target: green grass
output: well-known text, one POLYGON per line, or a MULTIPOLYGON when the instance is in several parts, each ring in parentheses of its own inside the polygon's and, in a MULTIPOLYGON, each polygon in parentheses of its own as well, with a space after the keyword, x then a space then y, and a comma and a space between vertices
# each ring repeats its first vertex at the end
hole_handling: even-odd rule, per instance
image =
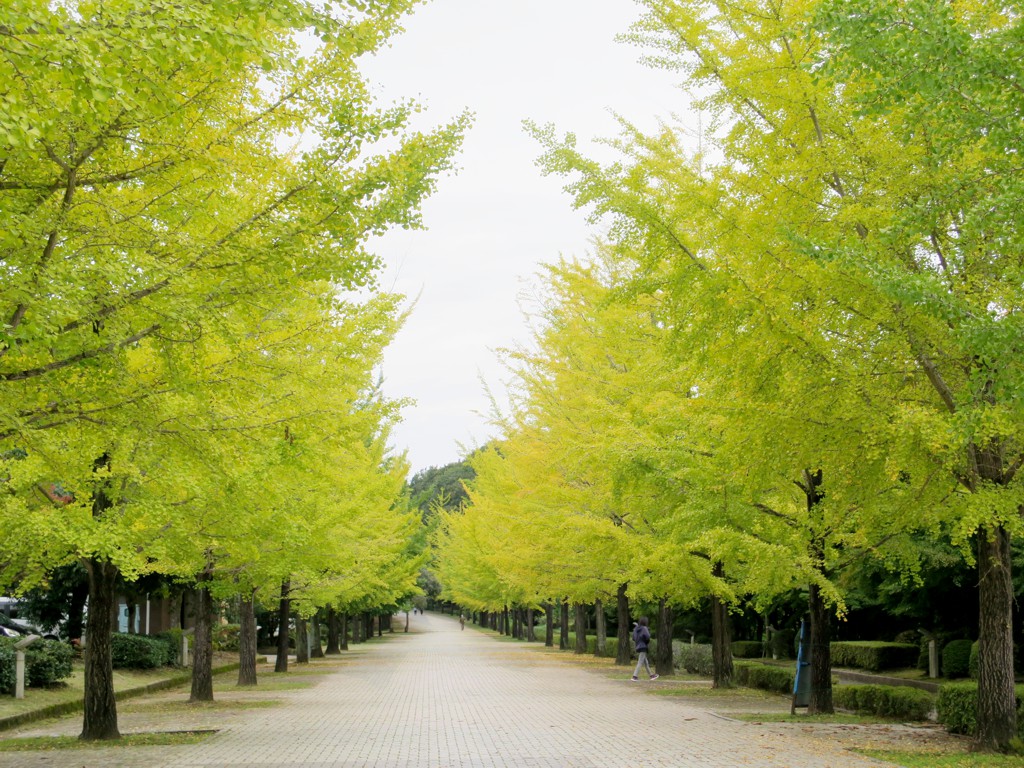
POLYGON ((963 753, 957 754, 926 752, 911 752, 856 749, 855 752, 907 768, 1024 768, 1024 756, 976 753, 963 753))
POLYGON ((182 745, 196 743, 217 731, 191 731, 127 734, 118 740, 84 741, 74 736, 31 737, 4 739, 0 741, 0 752, 25 751, 42 751, 116 747, 157 746, 182 745))
POLYGON ((691 685, 669 686, 657 685, 647 689, 650 694, 661 696, 698 698, 705 699, 723 699, 753 701, 777 701, 782 697, 778 694, 760 689, 744 688, 740 687, 725 689, 716 689, 703 685, 691 685))
POLYGON ((763 713, 731 713, 730 717, 748 722, 759 723, 797 723, 806 724, 810 723, 831 724, 863 724, 897 722, 874 716, 844 713, 809 715, 793 715, 783 712, 763 713))
POLYGON ((215 711, 224 710, 244 710, 275 707, 282 703, 280 699, 254 700, 227 700, 221 699, 210 702, 201 702, 191 703, 186 700, 159 700, 153 701, 135 700, 118 706, 118 714, 135 712, 154 713, 187 712, 198 709, 215 711))

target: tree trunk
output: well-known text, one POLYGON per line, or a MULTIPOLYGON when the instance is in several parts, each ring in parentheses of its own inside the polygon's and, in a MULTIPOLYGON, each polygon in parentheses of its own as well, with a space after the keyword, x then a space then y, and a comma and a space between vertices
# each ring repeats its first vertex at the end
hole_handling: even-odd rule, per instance
POLYGON ((408 634, 410 622, 410 612, 405 610, 405 623, 404 632, 408 634))
POLYGON ((630 635, 631 629, 629 623, 630 618, 628 597, 626 593, 628 584, 624 583, 619 586, 617 593, 617 648, 615 664, 621 666, 631 666, 631 659, 630 635))
POLYGON ((504 635, 509 637, 512 636, 512 627, 510 619, 510 614, 509 609, 506 604, 503 609, 504 635))
POLYGON ((808 714, 834 714, 831 677, 830 632, 830 622, 827 608, 817 585, 812 584, 809 588, 810 638, 811 657, 809 670, 811 674, 811 686, 809 699, 808 714))
POLYGON ((282 581, 278 614, 278 633, 277 656, 275 666, 275 672, 287 672, 288 668, 289 641, 290 591, 290 580, 282 581))
POLYGON ((347 612, 343 612, 340 616, 340 629, 341 651, 349 650, 349 616, 347 612))
POLYGON ((526 642, 536 642, 536 637, 534 627, 535 620, 534 609, 531 607, 526 609, 525 614, 524 631, 526 642))
POLYGON ((323 658, 325 655, 322 647, 321 628, 321 614, 319 609, 316 614, 312 617, 310 629, 310 633, 311 647, 310 654, 312 658, 323 658))
POLYGON ((340 654, 339 640, 340 628, 340 624, 338 614, 335 608, 332 606, 327 609, 327 621, 328 635, 326 653, 328 655, 335 655, 340 654))
POLYGON ((111 656, 111 614, 114 608, 114 590, 118 572, 112 563, 91 558, 84 561, 89 583, 89 608, 86 627, 84 711, 83 728, 80 738, 84 740, 102 740, 119 738, 111 656))
POLYGON ((309 649, 309 637, 307 620, 300 616, 296 618, 296 664, 308 664, 310 660, 309 649))
POLYGON ((978 655, 977 744, 980 749, 1005 751, 1017 733, 1014 680, 1012 622, 1013 596, 1010 538, 1006 528, 999 526, 991 529, 980 528, 978 534, 979 606, 979 642, 978 655))
POLYGON ((358 644, 362 642, 362 633, 361 626, 362 618, 361 614, 353 614, 350 619, 351 635, 351 642, 354 644, 358 644))
POLYGON ((586 626, 587 614, 586 605, 582 603, 574 603, 575 633, 575 642, 574 653, 579 654, 587 654, 587 645, 586 626))
MULTIPOLYGON (((712 595, 711 599, 712 627, 712 657, 713 669, 712 688, 732 688, 733 666, 733 659, 731 647, 732 638, 731 633, 731 619, 726 605, 717 596, 712 595)), ((715 574, 720 576, 722 568, 721 564, 715 563, 715 574)))
POLYGON ((607 633, 606 620, 603 603, 599 598, 595 602, 595 631, 596 637, 595 656, 603 656, 607 655, 607 633))
POLYGON ((548 601, 544 606, 546 622, 545 633, 545 647, 554 647, 554 606, 548 601))
POLYGON ((569 646, 569 605, 567 601, 561 599, 560 604, 560 629, 559 646, 560 650, 568 650, 569 646))
POLYGON ((213 654, 212 637, 213 603, 210 593, 206 585, 209 578, 208 573, 200 577, 199 587, 197 591, 196 623, 194 633, 193 663, 190 702, 209 702, 214 701, 212 671, 212 658, 213 654))
POLYGON ((256 664, 257 652, 256 623, 254 605, 254 595, 250 593, 240 599, 239 661, 238 686, 253 686, 257 684, 257 669, 256 664))
POLYGON ((663 597, 659 602, 659 608, 657 632, 657 650, 655 664, 655 671, 660 675, 670 675, 674 673, 673 660, 672 638, 673 612, 671 607, 663 597))
POLYGON ((132 635, 137 634, 136 629, 136 622, 138 607, 132 598, 126 597, 126 603, 127 625, 126 634, 132 635))

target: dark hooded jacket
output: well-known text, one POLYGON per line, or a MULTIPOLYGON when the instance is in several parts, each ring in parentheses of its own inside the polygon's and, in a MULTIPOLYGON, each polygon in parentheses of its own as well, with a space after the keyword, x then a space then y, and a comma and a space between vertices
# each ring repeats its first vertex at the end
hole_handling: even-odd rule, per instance
POLYGON ((647 651, 651 635, 648 627, 638 624, 637 624, 633 631, 633 639, 638 653, 647 651))

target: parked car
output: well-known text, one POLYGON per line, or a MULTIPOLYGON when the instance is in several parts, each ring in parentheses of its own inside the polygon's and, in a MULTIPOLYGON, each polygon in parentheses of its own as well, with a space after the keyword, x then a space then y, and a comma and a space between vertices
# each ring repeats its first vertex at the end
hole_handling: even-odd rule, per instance
POLYGON ((31 635, 36 635, 48 639, 58 639, 57 633, 51 632, 46 632, 23 620, 11 618, 4 613, 0 612, 0 634, 7 637, 21 637, 31 635))

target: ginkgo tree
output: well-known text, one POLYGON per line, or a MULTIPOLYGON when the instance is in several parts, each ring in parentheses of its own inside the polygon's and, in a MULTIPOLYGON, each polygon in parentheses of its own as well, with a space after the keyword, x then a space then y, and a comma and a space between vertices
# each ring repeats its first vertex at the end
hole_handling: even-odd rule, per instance
MULTIPOLYGON (((209 349, 227 351, 261 327, 264 298, 280 306, 327 282, 340 289, 371 285, 377 259, 365 250, 365 239, 394 225, 417 226, 419 204, 449 164, 466 123, 462 118, 427 135, 404 129, 414 104, 375 108, 356 61, 385 43, 412 2, 327 3, 243 1, 208 4, 115 2, 21 3, 0 10, 0 80, 5 106, 0 123, 0 438, 3 530, 24 532, 0 544, 0 580, 8 587, 29 588, 70 558, 84 562, 91 581, 83 739, 117 736, 109 653, 107 612, 117 574, 130 578, 160 565, 177 573, 174 533, 196 520, 235 458, 249 457, 226 440, 215 446, 207 433, 167 429, 205 399, 211 419, 224 416, 216 372, 202 363, 209 349), (223 471, 190 476, 187 470, 208 449, 223 471), (160 472, 183 469, 175 496, 158 495, 160 472), (58 482, 65 494, 43 493, 58 482)), ((287 391, 275 391, 272 382, 252 415, 257 423, 287 391)))

